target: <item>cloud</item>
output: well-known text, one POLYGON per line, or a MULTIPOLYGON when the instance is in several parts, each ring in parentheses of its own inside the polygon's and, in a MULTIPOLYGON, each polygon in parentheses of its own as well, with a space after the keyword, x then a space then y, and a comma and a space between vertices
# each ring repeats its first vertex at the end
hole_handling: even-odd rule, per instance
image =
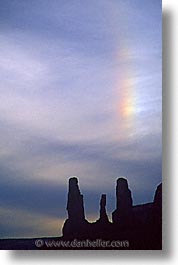
POLYGON ((61 232, 60 228, 61 228, 63 223, 63 219, 57 218, 52 218, 46 215, 42 215, 28 211, 23 210, 16 208, 12 208, 4 207, 0 206, 0 228, 1 226, 0 233, 0 237, 2 238, 7 237, 11 238, 26 237, 33 237, 54 236, 60 236, 61 232))
POLYGON ((161 14, 160 1, 106 1, 87 1, 83 4, 79 1, 24 1, 1 1, 0 68, 1 81, 0 88, 0 171, 1 224, 3 236, 13 234, 17 236, 35 234, 47 234, 54 225, 54 231, 58 231, 57 217, 61 223, 66 216, 65 207, 66 203, 67 181, 70 175, 75 175, 79 177, 81 190, 85 197, 86 214, 93 221, 98 215, 98 204, 101 192, 107 193, 109 215, 113 211, 115 203, 115 179, 120 176, 126 176, 133 192, 134 203, 146 202, 152 200, 155 187, 161 180, 161 31, 161 14), (125 119, 121 117, 119 109, 122 96, 121 76, 127 84, 128 91, 124 91, 124 100, 128 97, 129 91, 133 92, 129 101, 134 107, 134 116, 130 119, 125 119), (5 221, 6 217, 10 219, 13 213, 16 217, 14 226, 10 220, 7 227, 5 221), (25 225, 22 218, 28 219, 30 212, 33 218, 25 225), (44 222, 53 224, 47 227, 44 222), (40 217, 45 221, 40 223, 40 217))

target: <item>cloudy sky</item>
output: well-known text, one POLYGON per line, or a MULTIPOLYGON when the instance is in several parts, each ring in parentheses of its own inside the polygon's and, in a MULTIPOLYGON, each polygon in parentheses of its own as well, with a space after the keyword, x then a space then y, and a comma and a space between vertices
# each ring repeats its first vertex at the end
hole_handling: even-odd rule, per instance
POLYGON ((67 182, 70 176, 78 176, 81 190, 84 196, 86 215, 89 220, 95 220, 98 216, 99 199, 102 192, 107 194, 107 208, 109 216, 115 208, 115 183, 117 178, 121 176, 127 177, 133 197, 134 204, 152 201, 155 188, 161 181, 161 33, 161 0, 53 0, 1 0, 0 5, 0 160, 0 237, 55 236, 61 233, 61 227, 66 217, 67 182))

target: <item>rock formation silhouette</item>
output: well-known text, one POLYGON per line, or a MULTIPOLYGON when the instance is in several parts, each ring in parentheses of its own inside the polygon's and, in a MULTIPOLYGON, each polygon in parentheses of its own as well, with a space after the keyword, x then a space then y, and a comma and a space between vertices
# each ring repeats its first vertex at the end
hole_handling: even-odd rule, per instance
POLYGON ((90 223, 85 219, 83 196, 80 192, 78 184, 78 180, 75 176, 69 179, 69 186, 67 206, 68 218, 65 222, 63 228, 63 239, 95 239, 118 240, 124 239, 129 241, 130 243, 129 249, 162 249, 162 184, 158 185, 155 193, 153 202, 133 206, 132 195, 128 185, 127 179, 123 178, 118 178, 116 188, 116 208, 112 214, 112 222, 109 221, 106 209, 106 194, 101 194, 100 205, 100 212, 99 218, 96 222, 90 223))
POLYGON ((116 209, 112 214, 112 219, 114 224, 125 225, 129 222, 131 221, 132 215, 132 199, 131 192, 128 187, 128 183, 126 179, 124 178, 118 178, 117 182, 116 191, 116 209))
POLYGON ((100 202, 100 217, 98 221, 100 221, 102 223, 107 223, 109 222, 108 217, 106 211, 106 194, 102 194, 100 202))
POLYGON ((75 177, 73 177, 69 179, 69 185, 68 200, 67 205, 68 217, 71 221, 76 222, 82 222, 85 218, 84 207, 83 200, 83 196, 80 192, 78 185, 78 179, 75 177))
POLYGON ((0 249, 28 250, 32 249, 49 250, 54 250, 59 249, 63 250, 84 249, 97 250, 101 249, 120 250, 162 250, 162 184, 158 185, 155 192, 153 202, 137 205, 133 205, 131 192, 128 185, 127 179, 121 178, 117 178, 116 191, 116 208, 112 214, 112 222, 109 221, 106 209, 106 194, 101 194, 99 216, 97 222, 90 223, 86 220, 85 216, 83 195, 81 194, 78 183, 78 179, 75 177, 69 178, 69 186, 67 204, 66 210, 67 208, 68 217, 63 226, 63 237, 44 237, 40 239, 33 238, 7 239, 0 239, 0 249), (96 246, 96 242, 109 242, 110 246, 96 246), (81 243, 85 243, 87 242, 95 244, 92 247, 88 245, 81 245, 81 243), (125 242, 124 248, 120 248, 120 243, 125 242), (119 243, 119 247, 110 243, 119 243), (77 241, 79 245, 73 244, 77 241), (37 245, 38 242, 41 245, 37 245))
POLYGON ((63 234, 68 237, 72 238, 76 236, 78 238, 79 234, 83 236, 85 234, 86 230, 86 226, 88 223, 85 218, 83 196, 80 192, 78 184, 78 179, 75 177, 73 177, 69 179, 69 186, 68 197, 67 206, 68 218, 65 222, 63 228, 63 234))
POLYGON ((157 188, 155 193, 153 205, 152 216, 152 224, 154 236, 158 239, 159 245, 160 249, 161 248, 162 234, 162 184, 159 184, 157 188))

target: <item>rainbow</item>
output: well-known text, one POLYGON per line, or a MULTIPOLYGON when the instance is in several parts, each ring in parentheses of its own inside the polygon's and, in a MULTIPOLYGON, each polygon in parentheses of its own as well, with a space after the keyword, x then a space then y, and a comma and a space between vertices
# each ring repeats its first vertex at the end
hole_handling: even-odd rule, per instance
POLYGON ((116 102, 117 108, 117 114, 119 117, 119 125, 122 135, 128 136, 132 133, 133 123, 136 114, 135 93, 134 74, 131 68, 130 58, 128 50, 120 50, 119 55, 117 59, 119 63, 119 71, 116 89, 117 93, 117 98, 116 102))

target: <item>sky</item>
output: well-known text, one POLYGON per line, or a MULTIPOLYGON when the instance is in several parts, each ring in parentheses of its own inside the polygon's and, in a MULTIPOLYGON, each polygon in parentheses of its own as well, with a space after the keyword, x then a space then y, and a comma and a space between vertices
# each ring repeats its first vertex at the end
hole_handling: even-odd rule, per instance
POLYGON ((0 238, 13 237, 60 236, 63 223, 67 216, 66 207, 68 180, 70 176, 78 176, 80 189, 84 197, 86 218, 91 221, 97 220, 99 211, 99 200, 102 193, 107 193, 107 209, 109 217, 115 208, 115 193, 116 179, 122 176, 127 178, 132 194, 134 205, 152 201, 156 187, 161 182, 162 154, 162 86, 161 75, 162 69, 161 0, 68 0, 1 0, 0 7, 0 163, 0 238))

